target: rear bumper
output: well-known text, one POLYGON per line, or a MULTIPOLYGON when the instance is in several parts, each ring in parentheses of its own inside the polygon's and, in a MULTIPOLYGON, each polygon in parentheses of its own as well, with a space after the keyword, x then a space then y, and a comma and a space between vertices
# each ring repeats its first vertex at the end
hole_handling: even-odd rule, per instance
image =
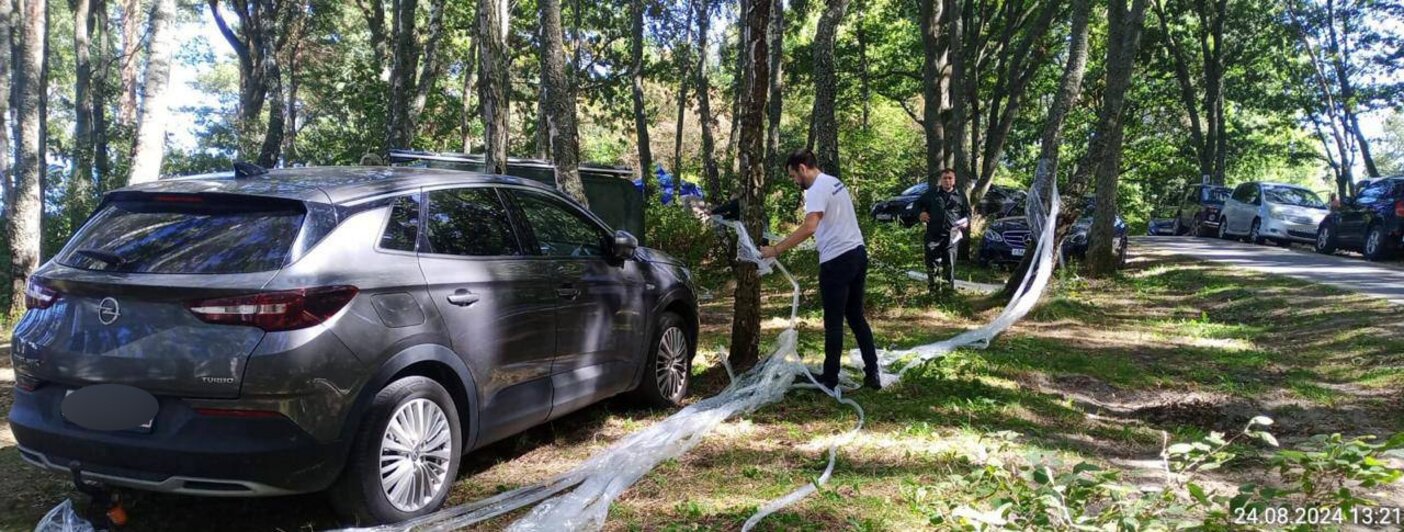
POLYGON ((253 418, 229 418, 198 415, 183 399, 159 397, 160 408, 150 433, 90 431, 63 420, 59 405, 68 388, 49 384, 31 392, 18 391, 8 418, 23 458, 31 464, 68 475, 75 466, 85 477, 128 488, 192 495, 238 497, 281 495, 325 490, 340 473, 348 449, 338 441, 323 445, 285 417, 253 418))

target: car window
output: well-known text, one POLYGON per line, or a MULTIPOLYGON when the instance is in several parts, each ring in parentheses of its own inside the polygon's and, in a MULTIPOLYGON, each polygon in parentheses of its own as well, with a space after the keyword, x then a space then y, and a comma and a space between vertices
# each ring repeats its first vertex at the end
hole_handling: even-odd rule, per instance
POLYGON ((1248 200, 1248 190, 1249 184, 1240 184, 1234 191, 1231 198, 1236 201, 1246 203, 1248 200))
POLYGON ((559 200, 537 193, 514 189, 513 194, 533 234, 542 255, 572 257, 604 257, 604 246, 607 235, 595 222, 559 200))
POLYGON ((1249 185, 1247 191, 1247 197, 1246 202, 1255 205, 1261 205, 1261 189, 1256 185, 1249 185))
POLYGON ((308 211, 301 202, 260 197, 229 197, 180 194, 139 194, 109 201, 80 229, 57 259, 60 264, 81 269, 118 272, 168 274, 224 274, 272 271, 284 267, 308 211))
POLYGON ((1263 190, 1266 198, 1269 202, 1279 204, 1318 208, 1324 208, 1325 204, 1318 195, 1311 191, 1302 188, 1275 186, 1265 186, 1263 190))
POLYGON ((1223 187, 1205 187, 1201 189, 1202 193, 1202 202, 1221 203, 1226 200, 1230 192, 1229 188, 1223 187))
POLYGON ((927 191, 929 184, 927 183, 920 183, 904 190, 900 195, 916 195, 923 194, 927 191))
POLYGON ((419 233, 420 205, 419 194, 397 197, 393 202, 388 222, 380 240, 380 247, 383 249, 415 252, 419 233))
POLYGON ((425 225, 426 233, 425 246, 420 252, 465 256, 514 256, 523 254, 512 228, 509 216, 496 191, 490 188, 465 188, 430 192, 425 225))

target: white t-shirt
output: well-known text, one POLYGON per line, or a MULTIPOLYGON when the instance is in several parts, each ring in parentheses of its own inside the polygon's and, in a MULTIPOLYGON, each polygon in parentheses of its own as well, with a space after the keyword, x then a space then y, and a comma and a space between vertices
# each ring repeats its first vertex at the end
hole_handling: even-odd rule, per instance
POLYGON ((804 191, 805 213, 822 212, 823 216, 818 225, 815 235, 821 263, 826 262, 848 251, 864 245, 864 240, 859 226, 850 192, 844 184, 833 176, 821 172, 816 178, 812 185, 804 191))

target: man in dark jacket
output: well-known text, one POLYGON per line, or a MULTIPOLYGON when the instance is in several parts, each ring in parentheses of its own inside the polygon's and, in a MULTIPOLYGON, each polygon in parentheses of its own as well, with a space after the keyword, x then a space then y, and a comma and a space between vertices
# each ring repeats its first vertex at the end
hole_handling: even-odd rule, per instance
POLYGON ((955 263, 959 241, 962 237, 962 230, 969 226, 970 209, 968 202, 962 193, 955 188, 956 177, 954 170, 949 168, 942 171, 938 187, 931 188, 918 201, 921 221, 927 224, 924 242, 925 260, 928 276, 929 289, 934 293, 937 288, 937 266, 941 268, 941 278, 946 281, 945 289, 953 289, 955 285, 955 263))

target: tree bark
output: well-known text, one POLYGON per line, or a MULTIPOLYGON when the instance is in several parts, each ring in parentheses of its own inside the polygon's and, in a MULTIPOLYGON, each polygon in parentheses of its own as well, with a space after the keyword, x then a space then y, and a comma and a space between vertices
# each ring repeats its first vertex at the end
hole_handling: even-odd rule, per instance
POLYGON ((766 191, 777 181, 785 177, 779 143, 781 122, 783 111, 783 45, 785 26, 785 18, 783 0, 772 0, 770 22, 768 26, 769 77, 766 140, 766 167, 770 177, 767 182, 766 191))
POLYGON ((713 130, 715 125, 710 106, 710 89, 707 68, 708 32, 709 24, 710 0, 698 0, 696 3, 698 11, 697 15, 698 33, 696 83, 702 134, 702 150, 701 157, 703 164, 704 184, 705 194, 715 202, 722 202, 722 191, 718 167, 715 157, 715 142, 713 130))
POLYGON ((950 122, 946 129, 949 135, 947 140, 957 174, 957 187, 968 199, 973 183, 968 164, 967 138, 968 81, 967 50, 962 0, 944 0, 945 25, 950 44, 951 82, 949 91, 951 104, 950 122))
POLYGON ((462 150, 464 154, 472 154, 473 140, 471 129, 472 105, 473 94, 476 88, 478 46, 477 39, 473 39, 470 45, 470 50, 463 67, 462 74, 463 79, 461 120, 462 150))
MULTIPOLYGON (((650 144, 648 118, 645 104, 643 83, 644 19, 644 0, 631 0, 631 75, 634 121, 638 146, 639 168, 639 177, 644 185, 645 202, 652 197, 655 188, 652 177, 653 157, 650 144)), ((685 101, 680 93, 680 101, 685 101)))
POLYGON ((16 54, 13 76, 17 147, 15 181, 11 191, 13 198, 6 217, 10 249, 10 316, 17 316, 24 311, 24 295, 28 278, 39 265, 41 250, 42 191, 44 176, 43 112, 46 95, 46 81, 43 76, 46 69, 47 25, 47 0, 23 0, 18 2, 18 37, 15 44, 16 54))
POLYGON ((485 168, 490 173, 505 174, 507 161, 507 147, 509 92, 510 79, 508 70, 509 52, 507 48, 507 30, 509 22, 509 13, 507 0, 479 0, 478 7, 479 75, 479 102, 485 129, 485 168))
POLYGON ((169 28, 175 17, 175 0, 155 0, 150 23, 150 53, 144 79, 137 131, 133 147, 132 164, 128 182, 132 184, 153 181, 159 178, 164 151, 166 129, 169 113, 167 98, 170 73, 170 65, 175 45, 175 37, 169 28))
POLYGON ((1340 88, 1342 109, 1346 131, 1354 137, 1369 177, 1378 178, 1380 174, 1371 152, 1368 139, 1361 132, 1355 107, 1357 96, 1351 74, 1351 60, 1352 52, 1349 39, 1349 27, 1343 24, 1342 30, 1338 31, 1336 21, 1337 10, 1334 0, 1326 1, 1328 36, 1332 52, 1329 56, 1340 88))
MULTIPOLYGON (((1068 57, 1059 85, 1042 131, 1040 152, 1033 179, 1033 185, 1039 192, 1042 199, 1050 202, 1058 199, 1052 197, 1052 185, 1056 181, 1060 147, 1062 142, 1062 128, 1068 113, 1080 95, 1088 54, 1088 30, 1090 10, 1090 0, 1072 0, 1068 57)), ((1024 278, 1038 252, 1038 246, 1036 242, 1027 252, 1007 281, 1002 293, 1003 297, 1012 297, 1017 294, 1024 278)), ((1045 223, 1059 223, 1051 219, 1045 223)), ((1054 242, 1061 241, 1055 236, 1054 242)))
POLYGON ((145 17, 142 0, 125 0, 122 13, 121 47, 122 53, 120 73, 121 95, 119 102, 117 122, 124 127, 132 127, 136 121, 138 81, 141 61, 141 24, 145 17))
POLYGON ((579 171, 579 141, 577 133, 576 98, 566 75, 560 0, 540 0, 541 31, 543 39, 542 85, 546 104, 547 132, 556 174, 556 186, 582 205, 588 205, 579 171))
MULTIPOLYGON (((766 32, 771 4, 768 0, 754 0, 746 3, 747 10, 743 12, 747 37, 741 49, 746 57, 747 75, 739 93, 740 106, 738 152, 739 166, 741 170, 739 188, 742 221, 750 235, 760 235, 762 231, 762 192, 765 180, 764 155, 764 132, 768 82, 768 60, 766 32)), ((730 362, 733 367, 744 369, 754 365, 759 358, 760 310, 760 281, 755 264, 737 261, 737 281, 735 296, 730 362)))
POLYGON ((838 141, 838 127, 836 115, 837 79, 835 70, 834 49, 838 28, 845 14, 849 0, 827 0, 825 9, 819 20, 813 44, 813 62, 815 93, 812 124, 815 152, 820 168, 831 175, 840 177, 840 165, 838 141))
POLYGON ((269 88, 268 67, 265 63, 268 57, 266 28, 274 14, 265 11, 263 2, 234 1, 230 2, 240 22, 237 32, 225 20, 217 0, 206 0, 218 28, 237 55, 240 75, 238 116, 235 123, 240 157, 247 158, 255 152, 262 156, 264 142, 255 138, 260 129, 258 121, 263 112, 269 88))
POLYGON ((1092 159, 1096 165, 1096 209, 1089 235, 1088 265, 1091 275, 1106 275, 1118 268, 1118 262, 1115 252, 1114 223, 1118 213, 1117 198, 1123 135, 1123 111, 1126 92, 1129 87, 1146 7, 1146 0, 1134 0, 1131 9, 1127 12, 1124 0, 1113 0, 1108 15, 1109 25, 1107 69, 1107 79, 1103 103, 1098 119, 1098 126, 1090 149, 1096 149, 1096 157, 1092 159))
POLYGON ((416 41, 417 36, 416 13, 418 4, 417 0, 392 0, 393 12, 391 40, 393 53, 390 70, 389 99, 389 109, 385 145, 385 149, 411 148, 409 116, 411 101, 414 95, 415 84, 414 74, 418 68, 420 56, 416 41))
POLYGON ((70 0, 70 6, 73 17, 74 38, 75 78, 73 161, 73 172, 68 184, 68 215, 70 228, 76 228, 86 217, 91 204, 93 167, 93 151, 92 126, 94 105, 91 90, 92 72, 90 35, 95 21, 90 0, 70 0))
POLYGON ((924 104, 922 125, 925 136, 927 181, 931 187, 937 186, 941 170, 946 166, 946 146, 944 122, 942 111, 946 90, 942 82, 945 76, 947 50, 942 38, 942 22, 944 10, 944 0, 920 0, 919 24, 923 46, 922 83, 924 104))
MULTIPOLYGON (((697 3, 703 0, 689 0, 688 11, 685 16, 685 25, 683 42, 679 43, 675 47, 678 58, 678 83, 677 112, 675 124, 674 146, 672 159, 673 173, 680 178, 682 174, 682 147, 685 128, 686 111, 688 100, 687 96, 692 69, 692 63, 689 52, 692 45, 692 26, 694 15, 697 11, 697 3)), ((653 192, 649 187, 653 186, 648 177, 644 175, 646 193, 648 197, 652 197, 653 192)))
POLYGON ((407 138, 412 142, 415 136, 420 117, 425 109, 429 95, 442 73, 444 60, 440 57, 439 49, 442 43, 444 32, 445 0, 430 0, 428 33, 421 47, 422 58, 417 72, 413 72, 415 93, 408 112, 407 129, 407 138))
POLYGON ((1200 176, 1213 176, 1213 152, 1206 143, 1196 92, 1188 67, 1188 62, 1180 45, 1175 39, 1168 22, 1169 18, 1161 0, 1155 0, 1154 6, 1164 37, 1163 45, 1171 59, 1176 80, 1180 90, 1181 102, 1185 107, 1190 124, 1190 140, 1198 160, 1200 176))
MULTIPOLYGON (((13 61, 19 57, 12 53, 12 39, 15 5, 13 0, 0 0, 0 194, 4 195, 0 202, 0 217, 7 220, 13 200, 14 184, 11 165, 13 153, 11 143, 13 130, 10 118, 13 61)), ((7 313, 10 309, 0 307, 0 313, 7 313)))
POLYGON ((99 63, 102 67, 95 71, 92 93, 93 103, 93 146, 95 179, 94 184, 99 194, 106 192, 113 178, 109 150, 109 127, 110 121, 107 111, 107 102, 115 92, 111 74, 114 67, 122 61, 112 42, 112 33, 106 0, 95 0, 92 7, 97 22, 95 43, 99 56, 103 58, 99 63))

